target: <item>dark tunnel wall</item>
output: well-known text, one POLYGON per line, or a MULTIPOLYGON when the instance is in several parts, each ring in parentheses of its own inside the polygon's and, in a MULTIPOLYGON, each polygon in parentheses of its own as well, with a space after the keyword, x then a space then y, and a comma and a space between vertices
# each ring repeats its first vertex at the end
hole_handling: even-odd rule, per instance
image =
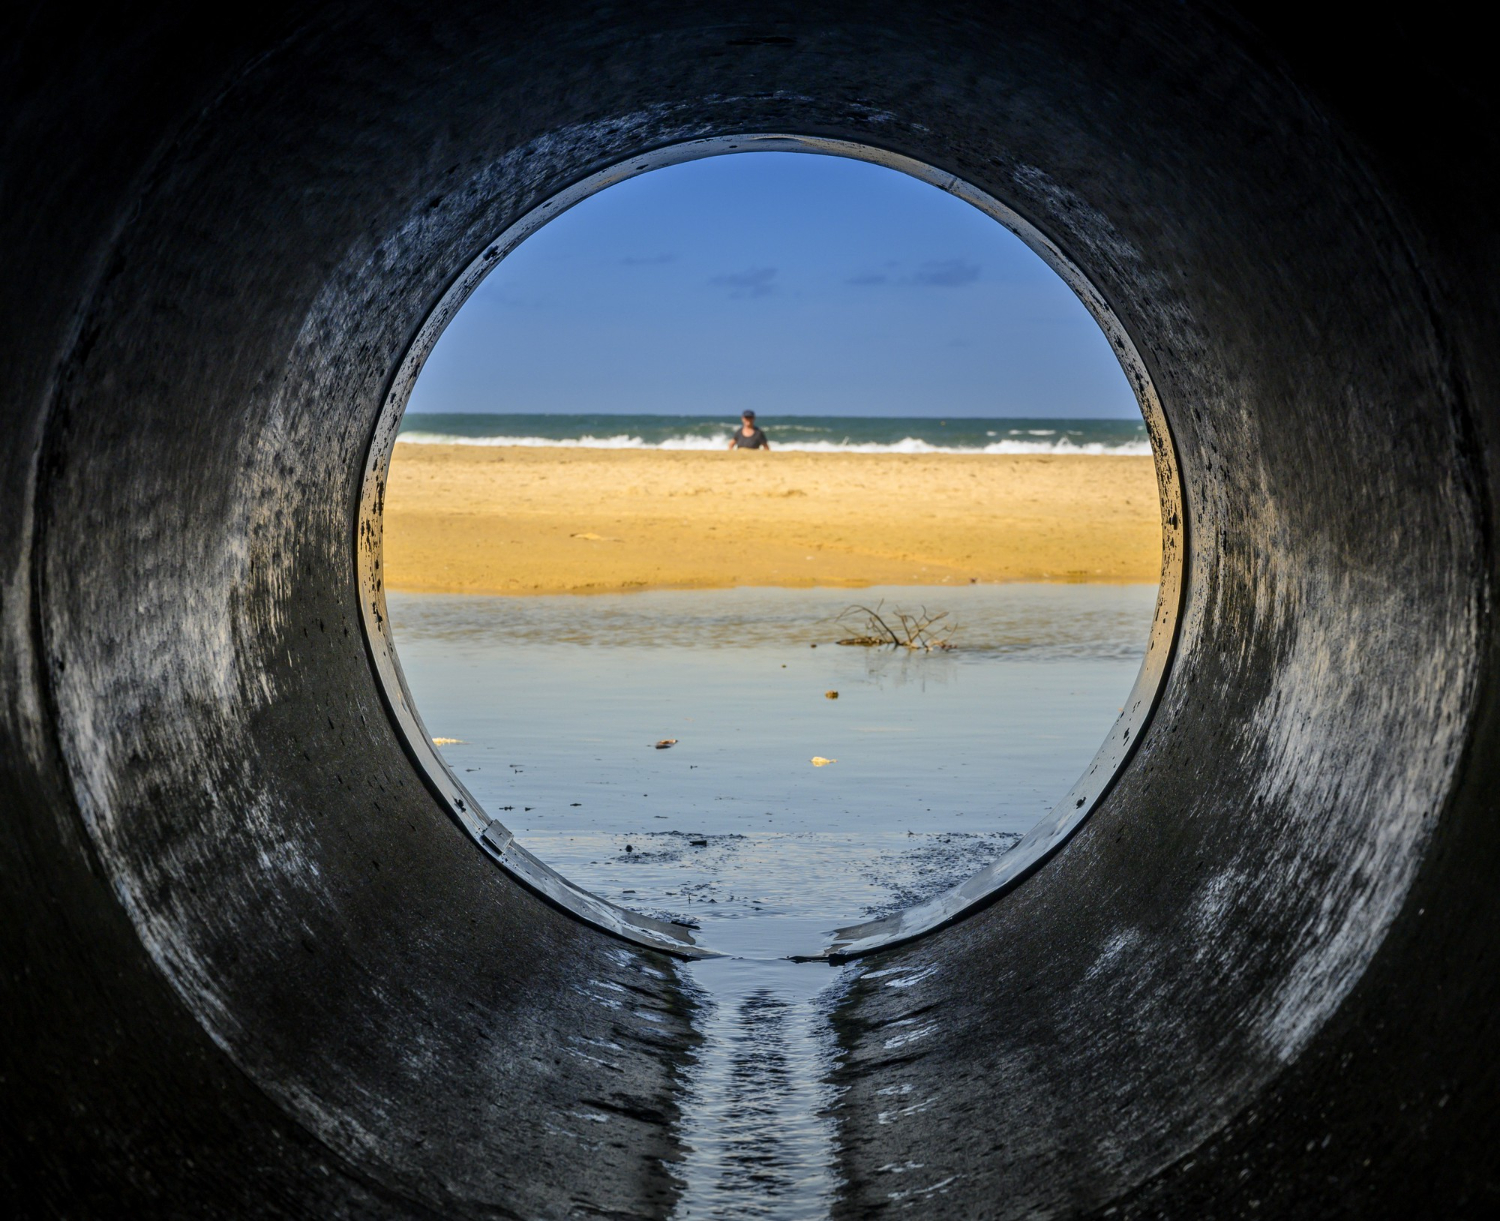
POLYGON ((626 947, 542 904, 478 855, 423 786, 387 716, 360 630, 352 541, 365 450, 391 376, 446 285, 509 223, 554 192, 625 157, 688 138, 774 130, 867 143, 960 175, 1035 223, 1090 277, 1137 344, 1174 430, 1187 512, 1186 591, 1177 653, 1155 721, 1100 810, 1050 865, 983 913, 874 962, 910 971, 858 980, 839 1012, 843 1215, 1478 1216, 1495 1203, 1496 809, 1493 496, 1497 392, 1493 104, 1464 31, 1390 27, 1322 35, 1267 13, 1161 4, 931 7, 894 4, 552 6, 531 9, 458 2, 267 9, 211 31, 185 10, 38 11, 15 20, 5 44, 5 340, 0 552, 4 1186, 20 1215, 665 1216, 673 1205, 674 1088, 694 1009, 668 960, 626 947), (924 1195, 887 1170, 920 1162, 924 1195))

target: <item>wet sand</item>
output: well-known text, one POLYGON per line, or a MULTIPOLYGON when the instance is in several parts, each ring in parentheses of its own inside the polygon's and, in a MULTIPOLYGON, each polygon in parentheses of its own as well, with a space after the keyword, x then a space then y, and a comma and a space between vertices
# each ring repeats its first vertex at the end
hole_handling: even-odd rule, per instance
POLYGON ((1156 581, 1160 562, 1159 510, 1152 460, 1144 457, 773 453, 496 447, 399 443, 393 458, 384 517, 387 585, 400 591, 508 594, 599 593, 670 588, 857 586, 1029 581, 1130 583, 1156 581))

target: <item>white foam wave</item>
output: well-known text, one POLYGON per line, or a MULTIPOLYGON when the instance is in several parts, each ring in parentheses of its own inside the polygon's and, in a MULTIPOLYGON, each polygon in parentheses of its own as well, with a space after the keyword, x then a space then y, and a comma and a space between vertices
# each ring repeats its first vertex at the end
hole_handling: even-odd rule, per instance
MULTIPOLYGON (((1142 440, 1110 445, 1098 442, 1075 443, 1064 437, 1052 442, 1003 440, 972 447, 934 445, 918 438, 908 437, 889 443, 817 440, 807 441, 772 439, 775 450, 816 453, 960 454, 1044 454, 1098 456, 1151 456, 1150 442, 1142 440)), ((429 432, 400 433, 398 441, 419 444, 437 444, 503 447, 532 447, 698 451, 720 450, 727 446, 731 433, 716 437, 678 435, 651 444, 638 436, 623 434, 603 437, 587 436, 560 439, 531 436, 504 436, 469 437, 429 432)))

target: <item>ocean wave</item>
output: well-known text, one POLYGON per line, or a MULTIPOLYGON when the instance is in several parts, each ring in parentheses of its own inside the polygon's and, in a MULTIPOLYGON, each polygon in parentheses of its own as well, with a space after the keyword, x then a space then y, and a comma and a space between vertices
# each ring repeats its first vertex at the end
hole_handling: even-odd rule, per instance
MULTIPOLYGON (((963 454, 1045 454, 1079 456, 1151 456, 1149 441, 1130 441, 1112 445, 1099 442, 1076 443, 1063 436, 1054 441, 1000 439, 981 446, 936 445, 910 435, 894 442, 816 441, 787 440, 772 436, 775 450, 816 453, 963 454)), ((671 436, 652 443, 637 435, 623 434, 566 438, 500 435, 475 437, 423 431, 401 432, 399 442, 500 447, 534 447, 684 451, 711 451, 726 448, 732 434, 727 431, 719 437, 683 435, 671 436)))

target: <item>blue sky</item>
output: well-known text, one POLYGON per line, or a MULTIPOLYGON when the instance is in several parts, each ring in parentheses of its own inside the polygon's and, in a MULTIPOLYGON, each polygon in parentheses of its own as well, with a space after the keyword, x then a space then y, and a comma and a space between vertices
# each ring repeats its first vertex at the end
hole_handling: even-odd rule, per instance
POLYGON ((1139 417, 1131 391, 1103 335, 1069 288, 1007 229, 938 188, 890 170, 843 158, 791 153, 726 154, 656 171, 608 188, 558 217, 520 246, 482 284, 441 337, 413 392, 410 411, 637 413, 734 416, 749 406, 764 415, 1139 417))

